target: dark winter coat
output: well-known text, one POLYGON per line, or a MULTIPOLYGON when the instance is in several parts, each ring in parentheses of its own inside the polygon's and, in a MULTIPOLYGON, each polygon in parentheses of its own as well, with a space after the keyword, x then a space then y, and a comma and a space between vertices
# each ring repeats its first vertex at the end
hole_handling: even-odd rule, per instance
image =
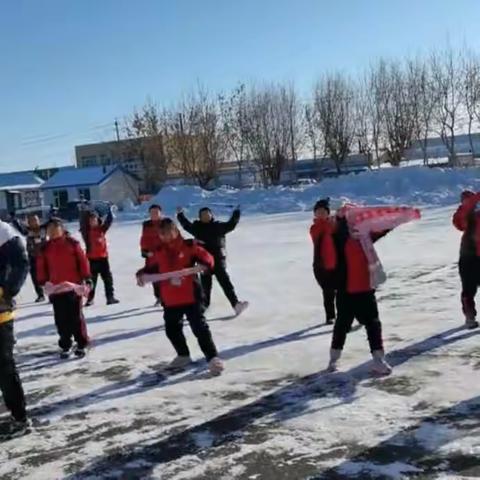
POLYGON ((78 241, 66 234, 62 237, 47 241, 43 248, 41 253, 37 258, 37 279, 40 285, 50 282, 54 284, 59 284, 65 282, 71 282, 76 284, 80 284, 91 277, 89 262, 78 241))
POLYGON ((15 230, 9 225, 0 221, 0 286, 2 290, 2 294, 0 297, 0 323, 4 323, 13 319, 14 302, 13 299, 19 292, 25 281, 28 271, 29 264, 25 247, 15 230))
POLYGON ((214 220, 208 223, 204 223, 199 220, 194 221, 193 223, 188 220, 182 212, 177 215, 178 221, 187 232, 194 236, 215 259, 219 262, 226 260, 226 241, 225 236, 235 229, 240 219, 240 210, 235 209, 230 219, 226 222, 222 222, 214 220))
MULTIPOLYGON (((166 273, 180 270, 192 267, 198 264, 204 265, 210 269, 214 269, 214 258, 203 248, 196 242, 192 240, 186 240, 179 236, 176 241, 165 244, 155 251, 149 266, 137 272, 137 276, 143 273, 166 273)), ((197 275, 191 275, 182 278, 178 285, 169 281, 164 281, 160 282, 160 295, 166 308, 192 305, 201 301, 200 292, 200 287, 197 275)))
POLYGON ((460 253, 460 258, 480 257, 480 211, 476 211, 477 204, 480 202, 480 193, 479 193, 466 197, 458 208, 453 217, 453 223, 455 227, 463 233, 461 242, 460 253))
POLYGON ((26 245, 28 256, 32 259, 36 257, 40 252, 42 247, 46 240, 46 224, 42 225, 37 229, 31 229, 28 225, 21 222, 15 218, 12 220, 12 224, 19 233, 26 237, 26 245))

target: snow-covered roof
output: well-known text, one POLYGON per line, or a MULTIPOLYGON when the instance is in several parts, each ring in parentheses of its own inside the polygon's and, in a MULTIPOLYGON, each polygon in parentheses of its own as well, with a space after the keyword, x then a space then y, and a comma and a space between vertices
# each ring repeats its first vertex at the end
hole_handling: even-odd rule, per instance
POLYGON ((12 172, 10 173, 0 173, 0 190, 17 190, 34 189, 38 188, 43 184, 43 180, 32 172, 12 172))
POLYGON ((70 187, 94 185, 100 184, 104 181, 116 170, 120 168, 117 164, 112 166, 77 168, 74 167, 66 169, 60 170, 56 173, 42 185, 42 189, 48 189, 66 187, 70 187))

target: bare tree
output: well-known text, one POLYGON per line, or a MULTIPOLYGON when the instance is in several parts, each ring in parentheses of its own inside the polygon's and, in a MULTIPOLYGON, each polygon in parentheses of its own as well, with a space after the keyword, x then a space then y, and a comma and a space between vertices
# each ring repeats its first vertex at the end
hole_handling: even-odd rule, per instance
POLYGON ((308 146, 310 147, 312 152, 314 161, 317 161, 319 152, 322 147, 320 133, 318 130, 318 124, 317 111, 313 102, 305 104, 304 119, 305 125, 304 129, 308 146))
POLYGON ((298 150, 302 143, 302 125, 298 100, 294 87, 291 85, 287 87, 282 85, 267 85, 261 88, 251 87, 247 94, 245 132, 251 157, 259 169, 262 181, 266 185, 279 183, 284 170, 296 160, 298 150))
POLYGON ((474 122, 479 121, 480 115, 480 65, 479 58, 471 52, 465 58, 463 62, 463 86, 462 91, 464 98, 463 102, 465 107, 468 123, 468 133, 471 155, 475 157, 475 148, 472 137, 474 122))
POLYGON ((450 48, 440 53, 436 52, 431 55, 431 67, 433 84, 437 101, 434 111, 434 116, 440 136, 449 154, 449 159, 453 166, 457 164, 455 138, 459 120, 460 120, 462 101, 464 97, 462 93, 463 84, 461 75, 459 75, 461 64, 460 60, 462 56, 460 52, 455 52, 450 48))
POLYGON ((341 75, 338 74, 334 75, 328 75, 318 82, 315 88, 315 105, 318 115, 318 127, 323 139, 325 154, 333 160, 339 174, 341 171, 341 167, 351 150, 355 135, 355 95, 351 82, 341 75))
POLYGON ((243 172, 249 164, 248 143, 246 132, 246 124, 247 107, 246 88, 244 84, 241 84, 228 95, 219 95, 219 101, 222 119, 223 134, 225 139, 228 157, 233 158, 238 167, 239 179, 241 184, 243 172))
POLYGON ((226 150, 225 136, 223 131, 219 106, 209 93, 200 87, 186 98, 169 114, 169 136, 168 147, 176 167, 185 177, 195 180, 203 188, 210 187, 217 178, 221 167, 225 160, 226 150))
POLYGON ((367 80, 363 79, 356 84, 355 107, 355 116, 356 130, 355 135, 357 143, 357 148, 359 153, 367 156, 370 168, 372 165, 372 154, 374 146, 373 137, 374 139, 374 111, 371 92, 367 80))
POLYGON ((139 159, 143 167, 143 175, 146 188, 149 191, 156 191, 166 179, 171 161, 166 148, 167 132, 165 113, 150 101, 149 101, 139 110, 135 110, 133 114, 125 120, 125 126, 124 130, 127 138, 127 142, 122 142, 122 155, 124 160, 131 159, 139 159))

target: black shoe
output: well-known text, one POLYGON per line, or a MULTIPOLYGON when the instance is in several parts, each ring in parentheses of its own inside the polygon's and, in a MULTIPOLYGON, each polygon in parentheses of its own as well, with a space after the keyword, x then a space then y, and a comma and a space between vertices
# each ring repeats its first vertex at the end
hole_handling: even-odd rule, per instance
POLYGON ((112 298, 108 298, 106 303, 107 305, 111 305, 120 303, 121 302, 117 299, 113 297, 112 298))
POLYGON ((333 325, 335 322, 335 318, 331 318, 333 319, 327 319, 326 322, 327 325, 333 325))
POLYGON ((0 439, 7 440, 16 438, 24 435, 30 433, 31 429, 31 421, 27 418, 21 420, 17 420, 12 417, 5 429, 0 432, 0 439))
POLYGON ((69 358, 71 353, 70 349, 66 350, 65 349, 61 349, 59 355, 61 359, 67 359, 69 358))
POLYGON ((35 303, 41 303, 45 301, 45 297, 42 295, 40 295, 40 297, 39 295, 35 301, 35 303))
POLYGON ((85 307, 93 306, 92 305, 94 304, 94 300, 92 299, 90 299, 86 302, 85 307))
POLYGON ((80 359, 85 357, 86 355, 86 353, 85 349, 77 347, 74 351, 74 355, 78 358, 80 359))

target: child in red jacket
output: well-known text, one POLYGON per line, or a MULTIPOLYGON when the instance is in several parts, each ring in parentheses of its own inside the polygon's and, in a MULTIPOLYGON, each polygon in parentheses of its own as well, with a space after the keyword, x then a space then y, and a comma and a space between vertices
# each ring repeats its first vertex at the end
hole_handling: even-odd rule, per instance
MULTIPOLYGON (((162 220, 162 209, 160 205, 156 204, 152 204, 149 208, 150 219, 143 222, 140 243, 141 254, 144 259, 145 257, 145 266, 148 267, 151 265, 151 260, 156 250, 160 247, 161 243, 159 232, 159 227, 162 220)), ((153 290, 156 301, 155 306, 157 307, 162 304, 160 293, 160 284, 156 282, 157 283, 153 283, 153 290)))
MULTIPOLYGON (((178 278, 174 278, 160 282, 160 292, 164 305, 165 330, 168 338, 177 352, 177 357, 170 363, 170 368, 185 368, 191 361, 190 354, 183 331, 183 319, 186 317, 213 374, 220 374, 223 369, 223 362, 219 357, 208 325, 205 319, 201 287, 197 275, 191 275, 178 278)), ((174 272, 198 265, 198 274, 206 268, 214 269, 214 259, 207 251, 198 245, 195 241, 183 239, 175 223, 170 219, 163 219, 159 228, 162 246, 156 250, 151 258, 150 266, 140 270, 137 274, 139 284, 143 286, 142 273, 163 273, 174 272)))
MULTIPOLYGON (((47 282, 57 286, 66 282, 77 285, 84 283, 91 283, 88 259, 82 249, 79 242, 68 235, 61 220, 57 218, 53 218, 48 221, 47 232, 48 239, 37 259, 37 272, 39 283, 44 286, 47 282)), ((55 322, 59 336, 60 357, 68 359, 72 346, 72 336, 77 343, 73 353, 80 358, 85 356, 85 350, 89 342, 86 326, 82 311, 82 299, 74 290, 61 293, 51 294, 50 299, 53 306, 55 322)))
MULTIPOLYGON (((379 317, 375 292, 370 283, 370 273, 367 257, 359 240, 351 236, 347 222, 340 211, 337 215, 334 238, 335 244, 335 259, 330 251, 331 258, 324 258, 325 264, 335 264, 337 283, 337 319, 334 326, 330 355, 330 360, 327 371, 336 371, 337 363, 340 358, 347 336, 355 319, 365 327, 373 360, 373 372, 382 375, 387 375, 391 373, 392 369, 385 359, 383 346, 382 327, 379 317)), ((371 235, 373 242, 384 236, 387 232, 371 235)))
POLYGON ((117 304, 120 301, 115 298, 114 293, 113 277, 111 272, 106 235, 113 221, 113 214, 110 208, 104 221, 101 219, 96 211, 88 211, 82 212, 80 220, 80 229, 85 243, 87 256, 89 261, 93 284, 86 306, 91 306, 94 301, 96 287, 99 275, 104 282, 106 301, 107 305, 117 304))
POLYGON ((336 259, 333 239, 334 225, 330 216, 330 211, 329 198, 318 200, 314 207, 314 221, 310 228, 310 234, 314 247, 314 254, 313 267, 314 275, 318 283, 322 290, 326 321, 327 324, 333 324, 336 318, 335 303, 336 288, 335 283, 334 272, 336 259))
POLYGON ((480 212, 479 208, 480 200, 480 193, 476 193, 469 191, 463 191, 461 197, 461 204, 458 208, 453 217, 453 223, 455 227, 463 233, 461 242, 459 264, 459 271, 461 279, 462 287, 461 299, 463 312, 466 320, 466 327, 470 329, 477 328, 475 297, 480 281, 480 212))

